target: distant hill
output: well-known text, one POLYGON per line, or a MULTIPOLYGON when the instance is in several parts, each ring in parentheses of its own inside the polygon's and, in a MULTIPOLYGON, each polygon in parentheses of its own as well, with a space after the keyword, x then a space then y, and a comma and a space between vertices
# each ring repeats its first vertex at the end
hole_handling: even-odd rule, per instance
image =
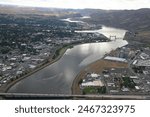
POLYGON ((114 27, 121 28, 125 29, 132 32, 133 33, 128 33, 125 37, 125 39, 130 40, 139 41, 150 45, 150 9, 146 9, 132 10, 92 10, 88 9, 88 10, 81 11, 81 15, 82 13, 86 14, 87 11, 87 14, 91 16, 91 18, 89 19, 83 19, 87 22, 95 24, 101 24, 114 27))
POLYGON ((16 15, 20 14, 33 15, 31 14, 50 16, 54 16, 62 18, 75 17, 87 16, 91 16, 92 17, 88 19, 84 19, 84 21, 95 24, 101 24, 114 27, 126 29, 132 32, 135 32, 136 34, 136 39, 139 40, 146 41, 150 42, 150 9, 146 9, 132 10, 110 10, 92 9, 67 9, 49 8, 30 7, 11 6, 9 5, 0 5, 0 14, 7 14, 16 15))
POLYGON ((0 14, 28 14, 26 15, 30 14, 43 15, 51 16, 66 17, 79 17, 81 16, 80 13, 74 12, 76 11, 66 9, 50 8, 33 7, 24 7, 12 5, 0 5, 0 14))
POLYGON ((150 9, 141 9, 137 10, 109 10, 111 11, 107 10, 94 10, 96 11, 90 14, 91 18, 92 19, 87 19, 85 20, 95 24, 100 23, 105 25, 117 27, 122 28, 133 31, 139 31, 150 30, 150 9))
POLYGON ((84 19, 87 21, 91 23, 98 24, 103 24, 109 26, 117 27, 122 28, 133 31, 146 30, 150 30, 150 9, 129 10, 110 10, 92 9, 67 9, 49 8, 31 7, 25 7, 6 5, 0 5, 0 13, 3 14, 30 14, 45 15, 52 16, 65 17, 63 18, 70 17, 80 17, 86 15, 92 16, 91 17, 91 19, 84 19))

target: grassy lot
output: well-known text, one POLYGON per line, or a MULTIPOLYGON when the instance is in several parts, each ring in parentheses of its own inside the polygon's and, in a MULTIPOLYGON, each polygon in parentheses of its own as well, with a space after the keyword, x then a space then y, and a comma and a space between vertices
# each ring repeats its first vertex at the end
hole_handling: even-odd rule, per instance
POLYGON ((93 87, 87 87, 83 89, 83 94, 96 94, 97 92, 97 88, 93 87))
POLYGON ((80 83, 78 82, 81 82, 82 79, 84 79, 86 74, 90 72, 98 73, 98 74, 102 72, 104 69, 109 68, 125 68, 129 65, 127 63, 123 63, 110 61, 105 60, 101 59, 103 60, 99 60, 89 65, 78 74, 73 82, 72 87, 72 94, 82 94, 82 93, 79 86, 80 83))
POLYGON ((128 77, 123 77, 123 84, 122 85, 129 88, 134 89, 136 84, 133 82, 133 80, 128 77))
POLYGON ((106 87, 104 86, 102 87, 85 87, 82 92, 83 92, 84 96, 86 94, 105 94, 106 92, 106 87))

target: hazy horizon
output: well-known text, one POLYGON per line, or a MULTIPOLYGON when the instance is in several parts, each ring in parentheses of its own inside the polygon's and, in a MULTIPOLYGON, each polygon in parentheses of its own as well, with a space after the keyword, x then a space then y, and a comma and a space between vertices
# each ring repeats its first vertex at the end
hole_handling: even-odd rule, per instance
POLYGON ((5 5, 15 5, 19 6, 34 7, 38 7, 55 8, 63 8, 80 9, 89 8, 93 9, 97 9, 112 10, 117 10, 132 9, 149 8, 150 8, 150 1, 148 0, 1 0, 0 3, 0 4, 5 5))

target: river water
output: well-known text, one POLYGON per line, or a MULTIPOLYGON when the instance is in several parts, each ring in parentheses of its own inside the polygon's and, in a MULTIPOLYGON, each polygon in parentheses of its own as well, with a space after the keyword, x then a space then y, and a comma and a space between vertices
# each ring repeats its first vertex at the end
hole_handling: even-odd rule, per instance
MULTIPOLYGON (((32 75, 18 82, 8 90, 8 92, 15 93, 39 93, 60 94, 71 94, 71 87, 74 79, 81 69, 85 68, 87 65, 101 58, 107 53, 108 53, 112 50, 115 50, 116 48, 124 46, 128 44, 126 40, 119 39, 119 40, 108 42, 94 43, 77 45, 72 48, 67 50, 63 56, 56 62, 35 73, 32 75)), ((125 34, 126 30, 118 29, 110 27, 107 27, 103 26, 102 29, 98 30, 93 30, 89 31, 95 33, 101 33, 108 37, 111 35, 115 35, 119 38, 123 38, 125 34)), ((84 31, 77 31, 80 33, 84 33, 84 31)))

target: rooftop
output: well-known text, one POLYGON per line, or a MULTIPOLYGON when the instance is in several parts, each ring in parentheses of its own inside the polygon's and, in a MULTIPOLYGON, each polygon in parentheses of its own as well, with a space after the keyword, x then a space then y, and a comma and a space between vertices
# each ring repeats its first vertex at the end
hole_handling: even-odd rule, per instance
POLYGON ((127 60, 123 58, 115 57, 108 56, 103 59, 108 60, 123 62, 127 62, 127 60))
POLYGON ((96 87, 100 87, 104 86, 103 82, 100 80, 95 80, 93 81, 85 82, 80 85, 83 87, 88 87, 92 86, 96 87))

